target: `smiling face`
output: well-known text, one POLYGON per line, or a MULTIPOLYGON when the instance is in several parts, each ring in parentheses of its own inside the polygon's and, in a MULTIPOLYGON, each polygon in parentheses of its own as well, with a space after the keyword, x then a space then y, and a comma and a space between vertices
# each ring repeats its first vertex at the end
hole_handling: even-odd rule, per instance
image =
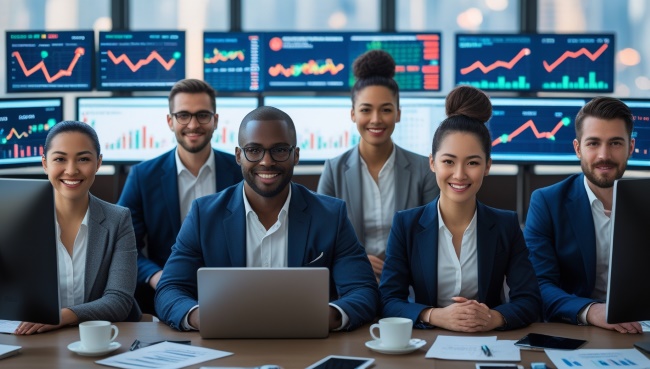
POLYGON ((607 120, 589 116, 584 119, 582 127, 582 133, 580 141, 574 139, 574 147, 576 154, 580 160, 582 169, 589 182, 594 185, 601 188, 609 188, 613 186, 615 180, 621 178, 625 171, 628 160, 634 149, 634 139, 629 140, 629 135, 626 130, 624 121, 620 119, 607 120))
POLYGON ((354 106, 351 112, 351 119, 356 125, 362 139, 362 144, 367 144, 377 146, 391 144, 391 136, 395 128, 395 124, 400 120, 400 112, 397 101, 391 90, 383 86, 368 86, 357 93, 354 106))
POLYGON ((442 140, 437 152, 430 157, 431 170, 436 173, 436 180, 440 190, 441 202, 452 202, 461 204, 474 203, 476 199, 476 195, 482 184, 483 178, 488 175, 492 159, 486 159, 486 155, 476 134, 460 132, 449 132, 442 140))
POLYGON ((288 125, 284 121, 278 120, 253 120, 248 122, 245 129, 240 136, 240 147, 245 149, 249 148, 266 149, 263 158, 257 162, 248 161, 241 148, 236 148, 236 162, 241 166, 246 185, 245 189, 247 197, 258 195, 267 198, 275 197, 282 194, 288 194, 288 185, 292 179, 294 166, 299 162, 299 148, 294 148, 286 161, 278 162, 271 157, 269 149, 274 148, 294 146, 296 143, 289 131, 288 125))
POLYGON ((42 158, 42 165, 55 190, 55 199, 58 204, 64 199, 70 201, 87 201, 89 190, 94 181, 96 173, 101 165, 101 156, 97 159, 97 153, 92 141, 85 133, 72 131, 59 133, 52 139, 46 156, 42 158))
MULTIPOLYGON (((214 114, 214 116, 208 124, 200 124, 194 115, 188 125, 181 125, 173 115, 167 115, 167 121, 170 128, 175 134, 180 149, 188 153, 199 153, 211 150, 210 141, 214 131, 217 127, 218 119, 218 114, 214 114)), ((195 114, 199 112, 207 112, 214 113, 213 108, 213 103, 210 97, 207 93, 186 93, 182 92, 175 95, 170 108, 172 113, 186 112, 191 114, 195 114)))

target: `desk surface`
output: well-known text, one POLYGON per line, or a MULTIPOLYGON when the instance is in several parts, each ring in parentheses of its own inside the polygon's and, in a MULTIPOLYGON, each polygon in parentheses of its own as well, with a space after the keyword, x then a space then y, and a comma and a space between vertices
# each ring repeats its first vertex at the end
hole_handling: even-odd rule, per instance
MULTIPOLYGON (((364 343, 370 339, 367 325, 352 332, 335 332, 325 339, 233 339, 229 340, 217 339, 202 339, 197 332, 178 332, 161 323, 150 322, 117 323, 120 331, 117 340, 122 346, 111 355, 128 351, 131 344, 136 338, 145 342, 153 342, 161 340, 191 340, 193 345, 233 352, 232 356, 204 363, 192 367, 209 366, 230 366, 253 367, 265 364, 276 364, 286 369, 295 368, 303 368, 328 355, 336 354, 340 355, 372 357, 376 359, 374 368, 476 368, 473 361, 449 361, 433 359, 425 359, 425 354, 438 334, 447 335, 464 335, 439 329, 427 330, 413 330, 413 337, 427 340, 427 344, 419 350, 405 355, 386 355, 374 352, 365 347, 364 343)), ((0 344, 18 345, 23 347, 19 355, 0 360, 0 367, 7 368, 86 368, 94 366, 104 367, 94 363, 98 358, 80 356, 66 349, 68 344, 79 340, 78 327, 71 327, 52 332, 30 336, 0 335, 0 344)), ((505 332, 492 332, 470 335, 497 335, 499 339, 518 339, 530 332, 548 334, 587 340, 589 342, 582 348, 632 348, 635 341, 650 341, 650 334, 635 335, 621 334, 594 327, 574 326, 557 323, 538 323, 523 329, 505 332)), ((543 352, 521 350, 522 364, 527 368, 531 362, 545 362, 550 367, 551 362, 543 352)))

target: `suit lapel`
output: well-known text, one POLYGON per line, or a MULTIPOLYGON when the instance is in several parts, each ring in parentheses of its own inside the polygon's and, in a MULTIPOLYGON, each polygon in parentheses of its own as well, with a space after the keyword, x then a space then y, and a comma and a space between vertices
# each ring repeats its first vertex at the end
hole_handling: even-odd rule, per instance
POLYGON ((98 271, 101 265, 106 249, 106 240, 108 240, 108 230, 102 224, 106 218, 100 205, 94 196, 90 195, 89 203, 88 232, 86 263, 85 269, 84 296, 84 302, 89 301, 89 297, 96 279, 98 271))
POLYGON ((365 246, 365 238, 363 232, 360 231, 364 229, 363 222, 364 217, 363 210, 361 175, 362 168, 358 148, 354 148, 346 163, 347 168, 344 173, 345 180, 345 184, 349 199, 358 199, 355 201, 350 201, 346 203, 346 206, 350 215, 350 220, 354 222, 353 226, 355 230, 359 231, 357 236, 361 244, 365 246))
POLYGON ((243 199, 243 181, 235 189, 227 207, 231 214, 223 218, 223 231, 225 236, 226 244, 230 258, 230 267, 246 267, 246 220, 245 207, 243 199))
POLYGON ((477 201, 477 242, 478 286, 478 297, 479 301, 483 302, 487 301, 488 291, 492 277, 492 272, 494 264, 494 260, 497 250, 497 231, 494 217, 490 215, 487 208, 482 204, 477 201))
POLYGON ((299 267, 303 266, 303 262, 306 250, 308 246, 308 238, 311 216, 306 210, 307 204, 299 187, 291 183, 292 194, 289 206, 288 221, 288 267, 299 267))
MULTIPOLYGON (((420 231, 416 233, 414 241, 414 249, 417 249, 417 253, 420 259, 421 272, 424 280, 429 299, 427 303, 433 306, 437 306, 437 281, 438 249, 438 233, 439 229, 437 205, 439 200, 435 200, 428 204, 422 214, 419 220, 420 231)), ((415 255, 416 250, 412 250, 415 255)))
POLYGON ((395 191, 395 211, 408 208, 408 197, 410 194, 408 190, 410 188, 411 174, 409 167, 410 167, 410 163, 404 155, 402 150, 396 145, 394 145, 395 155, 395 168, 394 172, 395 178, 395 189, 403 189, 401 190, 395 191))
POLYGON ((588 290, 592 291, 595 284, 596 256, 596 245, 595 228, 590 203, 584 185, 584 175, 580 175, 576 179, 571 187, 567 201, 564 206, 565 218, 568 219, 576 241, 581 253, 586 273, 588 290), (576 216, 576 214, 583 214, 586 216, 576 216))
POLYGON ((178 190, 178 182, 176 170, 175 155, 175 150, 172 150, 168 155, 160 179, 160 185, 162 189, 164 198, 164 204, 170 220, 171 220, 172 234, 177 235, 180 230, 181 223, 180 218, 180 208, 178 190))

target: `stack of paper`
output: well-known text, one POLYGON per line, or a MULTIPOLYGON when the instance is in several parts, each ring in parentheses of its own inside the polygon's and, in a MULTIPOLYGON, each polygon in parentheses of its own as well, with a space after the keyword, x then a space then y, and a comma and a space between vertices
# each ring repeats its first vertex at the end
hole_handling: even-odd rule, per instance
POLYGON ((519 348, 513 344, 517 341, 511 340, 497 340, 497 336, 481 337, 455 336, 447 336, 439 335, 425 356, 427 358, 433 358, 451 360, 488 361, 520 361, 521 357, 519 348), (482 348, 484 345, 489 349, 488 353, 482 348))
POLYGON ((104 365, 127 369, 141 369, 145 368, 168 369, 175 369, 232 355, 233 353, 200 347, 167 342, 157 344, 136 350, 113 356, 109 358, 97 361, 96 363, 104 365))

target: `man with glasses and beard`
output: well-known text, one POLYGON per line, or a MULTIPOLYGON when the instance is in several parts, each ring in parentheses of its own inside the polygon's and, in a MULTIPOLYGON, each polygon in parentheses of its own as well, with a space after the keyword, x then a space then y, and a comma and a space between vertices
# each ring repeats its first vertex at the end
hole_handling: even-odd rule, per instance
POLYGON ((607 97, 597 97, 586 104, 577 115, 575 121, 576 138, 573 142, 575 152, 581 163, 582 173, 573 175, 559 183, 533 192, 531 197, 524 235, 530 251, 530 258, 536 273, 542 297, 544 318, 549 321, 556 321, 582 325, 593 325, 623 333, 642 333, 642 328, 638 322, 607 324, 605 302, 607 294, 609 260, 612 226, 610 218, 612 206, 614 181, 622 177, 634 148, 634 140, 631 136, 633 128, 633 117, 629 108, 620 100, 607 97))
POLYGON ((138 250, 138 261, 137 286, 135 296, 143 312, 156 315, 153 306, 154 292, 177 235, 194 199, 220 191, 241 181, 242 177, 233 155, 223 153, 213 149, 210 144, 214 130, 218 127, 218 116, 216 109, 215 90, 204 81, 193 79, 185 79, 177 82, 172 88, 169 95, 169 112, 166 123, 174 134, 178 144, 176 148, 158 157, 141 163, 131 168, 118 204, 130 208, 138 250))
MULTIPOLYGON (((315 193, 291 181, 294 167, 299 161, 295 127, 290 117, 279 109, 263 106, 252 111, 244 117, 239 130, 239 146, 236 150, 236 159, 245 180, 219 193, 195 200, 191 210, 183 224, 157 289, 155 303, 159 318, 173 328, 181 330, 199 329, 199 308, 197 300, 197 270, 201 267, 259 267, 272 268, 295 267, 327 267, 330 272, 331 297, 329 307, 329 326, 331 330, 351 330, 373 320, 377 312, 379 294, 373 271, 364 249, 359 242, 347 214, 345 203, 341 200, 315 193)), ((264 315, 264 309, 260 306, 260 317, 252 317, 251 324, 257 319, 273 319, 264 315)))

